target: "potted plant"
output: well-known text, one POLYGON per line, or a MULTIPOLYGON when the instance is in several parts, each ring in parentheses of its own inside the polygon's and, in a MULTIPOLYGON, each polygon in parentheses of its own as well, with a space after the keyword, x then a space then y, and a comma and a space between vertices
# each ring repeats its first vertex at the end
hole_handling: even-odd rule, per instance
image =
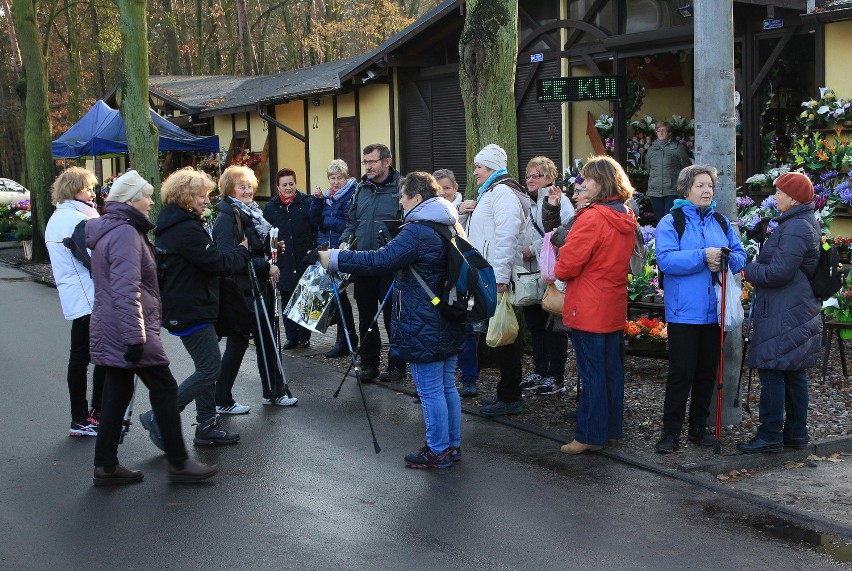
POLYGON ((852 262, 852 238, 846 237, 834 237, 834 244, 838 252, 839 261, 843 263, 848 263, 852 262))
MULTIPOLYGON (((844 284, 840 291, 831 298, 824 302, 823 309, 823 313, 827 318, 831 318, 839 322, 852 322, 852 272, 850 272, 845 279, 844 284)), ((852 339, 852 329, 840 329, 839 332, 841 339, 852 339)))
POLYGON ((668 336, 666 323, 656 318, 641 317, 634 321, 627 321, 624 330, 624 336, 629 346, 634 350, 652 353, 661 353, 665 351, 668 336))

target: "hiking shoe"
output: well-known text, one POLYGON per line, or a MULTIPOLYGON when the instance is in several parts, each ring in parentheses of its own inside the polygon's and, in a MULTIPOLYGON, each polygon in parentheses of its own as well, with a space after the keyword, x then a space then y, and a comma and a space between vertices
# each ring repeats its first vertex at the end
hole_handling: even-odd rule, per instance
POLYGON ((92 424, 89 419, 85 419, 78 422, 70 422, 69 436, 75 437, 88 436, 96 437, 98 434, 98 427, 96 424, 92 424))
POLYGON ((555 378, 549 377, 542 380, 540 385, 536 388, 532 390, 533 393, 539 395, 552 395, 567 391, 564 385, 556 382, 555 378))
POLYGON ((533 390, 537 388, 542 384, 543 378, 541 375, 534 373, 527 376, 520 384, 520 388, 526 391, 533 390))
POLYGON ((689 428, 688 438, 689 442, 706 447, 713 447, 716 442, 715 436, 710 431, 707 426, 697 426, 689 428))
POLYGON ((218 469, 217 464, 205 464, 188 458, 182 465, 169 465, 168 472, 170 481, 186 483, 200 481, 210 477, 217 473, 218 469))
POLYGON ((450 448, 439 454, 434 454, 428 446, 423 446, 418 452, 409 454, 405 456, 405 461, 408 466, 412 468, 436 468, 441 469, 451 467, 453 462, 450 456, 450 448))
POLYGON ((363 367, 358 371, 357 376, 358 380, 362 383, 366 383, 373 382, 378 376, 378 371, 376 367, 363 367))
POLYGON ((462 456, 460 446, 451 446, 448 450, 448 455, 451 461, 454 463, 462 460, 462 456))
POLYGON ((143 480, 144 476, 143 471, 133 471, 119 464, 112 468, 112 471, 108 471, 105 467, 95 467, 93 474, 93 486, 104 486, 128 484, 136 483, 143 480))
POLYGON ((406 375, 405 369, 402 369, 393 367, 384 372, 379 375, 379 381, 387 383, 398 383, 404 380, 406 375))
POLYGON ((509 403, 498 400, 492 405, 481 407, 480 412, 482 415, 490 417, 522 413, 525 407, 523 401, 519 399, 519 400, 509 403))
POLYGON ((250 412, 251 408, 250 406, 238 404, 236 401, 231 405, 223 407, 219 406, 216 406, 216 413, 219 414, 242 415, 250 412))
POLYGON ((462 380, 462 384, 461 397, 474 397, 478 395, 477 386, 477 380, 462 380))
POLYGON ((163 439, 156 421, 153 411, 147 411, 149 412, 139 414, 139 419, 144 429, 149 432, 149 437, 156 447, 163 451, 165 451, 163 439))
POLYGON ((293 406, 298 402, 298 398, 290 396, 285 394, 273 399, 267 398, 263 398, 263 405, 289 406, 293 406))
POLYGON ((739 443, 736 448, 745 454, 771 452, 779 452, 783 450, 783 446, 782 442, 772 443, 767 442, 756 436, 747 442, 739 443))
POLYGON ((669 454, 679 449, 679 444, 678 437, 672 434, 665 434, 657 443, 655 447, 655 452, 661 454, 669 454))
POLYGON ((193 442, 197 446, 220 444, 233 444, 238 442, 240 437, 238 433, 229 431, 219 423, 219 417, 217 415, 202 423, 197 426, 193 442))

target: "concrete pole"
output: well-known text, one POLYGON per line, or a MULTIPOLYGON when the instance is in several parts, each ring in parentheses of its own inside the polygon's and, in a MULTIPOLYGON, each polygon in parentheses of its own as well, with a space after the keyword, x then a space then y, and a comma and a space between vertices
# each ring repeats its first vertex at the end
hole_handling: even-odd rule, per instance
MULTIPOLYGON (((735 133, 733 33, 733 0, 715 0, 694 2, 694 95, 695 117, 695 164, 708 164, 716 167, 719 175, 715 192, 715 198, 718 210, 736 224, 735 149, 735 133)), ((741 407, 734 404, 742 356, 742 338, 740 329, 727 334, 724 349, 724 384, 722 404, 722 425, 727 426, 741 422, 741 407)), ((715 390, 708 424, 714 425, 717 399, 715 390)))

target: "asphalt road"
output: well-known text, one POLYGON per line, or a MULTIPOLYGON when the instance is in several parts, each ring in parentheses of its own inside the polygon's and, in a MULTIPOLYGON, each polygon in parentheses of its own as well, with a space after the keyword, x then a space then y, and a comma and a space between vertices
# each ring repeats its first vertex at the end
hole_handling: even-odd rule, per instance
MULTIPOLYGON (((237 446, 191 450, 201 460, 219 462, 221 471, 209 484, 179 485, 167 483, 164 459, 137 422, 119 452, 122 464, 145 471, 144 483, 119 488, 94 488, 91 484, 94 438, 68 438, 68 407, 65 371, 70 324, 63 320, 55 289, 25 281, 21 273, 0 266, 0 417, 4 426, 0 504, 0 569, 415 569, 836 569, 840 565, 815 550, 768 536, 752 525, 764 515, 708 491, 594 455, 565 457, 553 442, 476 417, 463 417, 463 461, 447 471, 420 471, 405 468, 402 457, 422 444, 424 430, 418 401, 380 386, 364 386, 382 453, 375 454, 356 385, 348 380, 338 400, 331 398, 341 374, 317 361, 287 357, 285 364, 299 406, 275 410, 260 405, 259 382, 253 360, 247 359, 234 391, 238 401, 253 406, 251 414, 226 420, 243 437, 237 446)), ((189 374, 189 360, 180 344, 166 334, 167 348, 178 380, 189 374)), ((148 409, 145 389, 136 398, 137 412, 148 409)), ((192 410, 184 413, 184 435, 191 435, 192 410)))

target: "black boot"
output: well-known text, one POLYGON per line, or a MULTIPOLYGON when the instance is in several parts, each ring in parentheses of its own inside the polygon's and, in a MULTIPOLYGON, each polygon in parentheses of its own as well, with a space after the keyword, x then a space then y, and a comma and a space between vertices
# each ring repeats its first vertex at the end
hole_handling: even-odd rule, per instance
MULTIPOLYGON (((336 358, 346 356, 349 354, 349 349, 346 342, 345 336, 341 331, 337 336, 335 344, 328 352, 324 353, 325 358, 336 358)), ((352 347, 353 351, 356 351, 358 346, 358 339, 356 335, 350 333, 350 340, 352 343, 352 347)))

